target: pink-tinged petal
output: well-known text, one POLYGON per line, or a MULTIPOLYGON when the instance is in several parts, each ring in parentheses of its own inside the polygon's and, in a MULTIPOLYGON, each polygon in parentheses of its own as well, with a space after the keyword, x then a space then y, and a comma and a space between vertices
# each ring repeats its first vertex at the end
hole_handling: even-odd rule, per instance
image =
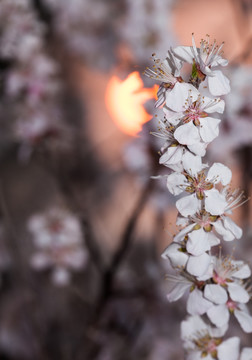
POLYGON ((240 340, 238 337, 233 337, 221 343, 218 347, 218 359, 221 360, 238 360, 239 356, 239 352, 240 340))
POLYGON ((190 283, 182 283, 178 282, 173 288, 173 289, 170 290, 167 295, 167 300, 168 298, 169 302, 173 302, 176 301, 182 297, 186 291, 190 289, 191 285, 190 283))
POLYGON ((205 117, 207 118, 201 118, 200 121, 200 125, 199 129, 200 135, 203 141, 207 143, 208 143, 215 139, 219 134, 219 125, 220 121, 221 120, 210 117, 205 117))
POLYGON ((214 223, 214 228, 219 235, 223 236, 223 240, 227 241, 231 241, 235 239, 235 238, 232 232, 226 229, 223 225, 222 220, 219 220, 214 223))
POLYGON ((181 268, 185 267, 186 264, 188 260, 188 255, 180 250, 181 249, 181 245, 179 244, 173 243, 169 245, 162 254, 161 257, 164 259, 169 259, 173 267, 177 267, 181 268))
POLYGON ((216 183, 221 182, 223 186, 224 186, 230 183, 232 176, 232 171, 226 166, 220 163, 214 163, 210 168, 208 172, 207 179, 208 180, 210 181, 214 179, 216 183))
POLYGON ((211 257, 206 253, 201 254, 203 255, 197 256, 189 256, 189 257, 186 268, 188 272, 192 275, 197 276, 203 276, 207 271, 211 261, 211 257))
POLYGON ((226 199, 224 195, 219 192, 218 190, 213 188, 213 189, 205 191, 205 210, 213 215, 222 215, 224 212, 227 205, 226 199))
POLYGON ((227 94, 230 92, 230 83, 229 79, 225 76, 223 74, 220 70, 214 70, 216 71, 211 71, 211 76, 208 77, 208 81, 209 89, 210 93, 215 96, 219 96, 227 94))
POLYGON ((177 209, 183 216, 187 216, 195 214, 196 212, 200 210, 200 200, 198 200, 195 194, 190 194, 192 195, 186 196, 184 197, 178 200, 177 199, 176 205, 177 209))
POLYGON ((189 84, 185 83, 181 83, 177 82, 171 91, 167 92, 166 93, 166 104, 167 108, 176 112, 183 112, 184 110, 185 103, 189 96, 192 96, 192 101, 196 101, 198 97, 199 93, 197 89, 193 86, 189 84))
POLYGON ((231 232, 233 232, 232 233, 236 239, 240 239, 242 237, 242 233, 243 233, 241 228, 237 225, 235 223, 232 219, 226 216, 224 218, 224 224, 225 228, 231 232))
POLYGON ((243 303, 247 303, 250 299, 250 297, 248 293, 244 288, 243 286, 237 283, 233 282, 231 284, 231 282, 227 284, 230 297, 233 301, 243 303))
POLYGON ((204 105, 201 109, 208 113, 215 113, 213 112, 223 113, 225 108, 225 102, 219 98, 213 99, 212 99, 208 97, 204 97, 204 105))
POLYGON ((176 147, 168 147, 167 149, 161 157, 160 156, 159 163, 169 167, 170 164, 176 164, 182 161, 183 153, 183 147, 179 146, 174 146, 176 147))
POLYGON ((207 312, 207 314, 209 318, 214 325, 218 327, 222 327, 223 326, 229 322, 230 314, 226 304, 222 304, 220 305, 212 306, 207 312))
POLYGON ((200 156, 196 156, 194 155, 189 152, 187 152, 184 156, 182 162, 184 169, 188 173, 191 175, 196 176, 197 176, 197 173, 202 170, 202 160, 200 156))
POLYGON ((194 223, 192 224, 191 224, 187 226, 183 229, 177 233, 178 234, 174 237, 174 241, 176 242, 180 242, 184 240, 185 235, 187 235, 187 233, 191 231, 195 225, 194 223))
POLYGON ((241 311, 237 309, 235 309, 234 312, 234 314, 238 321, 240 325, 244 332, 249 333, 251 333, 252 331, 252 317, 247 313, 243 311, 241 311))
POLYGON ((208 233, 207 233, 201 228, 202 229, 195 230, 190 233, 189 232, 189 237, 186 246, 188 253, 189 253, 195 256, 198 256, 210 250, 210 245, 208 239, 208 233))
POLYGON ((202 293, 203 292, 198 289, 196 287, 196 289, 192 291, 189 295, 187 303, 187 312, 192 315, 203 315, 208 309, 212 307, 212 303, 204 298, 202 293))
POLYGON ((193 63, 194 55, 192 51, 192 47, 190 46, 179 46, 172 49, 172 51, 175 55, 177 57, 181 60, 188 63, 192 64, 193 63))
POLYGON ((252 360, 252 348, 247 348, 249 347, 245 348, 244 348, 241 353, 240 360, 252 360))
POLYGON ((202 142, 198 142, 200 143, 189 145, 187 145, 188 149, 196 155, 200 156, 201 157, 205 156, 206 152, 206 150, 207 144, 202 142))
POLYGON ((178 195, 184 191, 184 189, 182 185, 187 186, 187 183, 186 178, 183 174, 175 172, 170 175, 167 176, 167 187, 170 192, 174 195, 178 195))
POLYGON ((180 126, 175 130, 174 134, 174 138, 181 144, 186 145, 191 145, 200 142, 200 137, 198 129, 193 123, 192 121, 189 122, 180 126))
POLYGON ((228 298, 228 296, 226 291, 224 288, 217 284, 208 284, 205 286, 204 293, 205 298, 211 301, 216 304, 224 304, 227 302, 228 298))

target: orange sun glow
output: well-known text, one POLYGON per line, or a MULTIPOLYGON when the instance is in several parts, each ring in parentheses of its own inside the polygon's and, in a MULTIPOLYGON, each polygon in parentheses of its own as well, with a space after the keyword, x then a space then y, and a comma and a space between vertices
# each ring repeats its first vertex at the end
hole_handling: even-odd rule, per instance
POLYGON ((155 85, 151 88, 145 88, 139 72, 135 71, 129 75, 126 79, 122 81, 116 76, 112 76, 108 83, 105 96, 105 101, 109 114, 118 127, 125 133, 132 136, 136 136, 138 132, 142 130, 142 125, 151 119, 152 115, 148 114, 142 105, 148 100, 155 98, 157 93, 158 85, 155 85))

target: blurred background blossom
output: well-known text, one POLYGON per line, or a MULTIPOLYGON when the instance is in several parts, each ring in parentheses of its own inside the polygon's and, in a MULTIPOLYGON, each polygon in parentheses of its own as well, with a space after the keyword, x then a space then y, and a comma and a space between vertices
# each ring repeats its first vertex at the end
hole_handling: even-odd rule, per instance
MULTIPOLYGON (((95 1, 79 0, 1 0, 0 5, 0 166, 1 170, 0 183, 0 358, 11 360, 47 359, 128 360, 183 360, 183 354, 179 338, 179 323, 184 318, 183 300, 177 304, 167 304, 165 274, 169 269, 159 256, 176 232, 176 209, 163 181, 150 178, 164 173, 164 168, 158 165, 160 140, 148 133, 157 131, 159 110, 153 111, 157 89, 151 80, 140 76, 146 66, 150 66, 152 53, 163 59, 170 46, 190 45, 193 31, 197 44, 207 33, 219 43, 225 40, 224 55, 231 62, 224 72, 231 80, 231 93, 225 97, 226 109, 222 119, 220 135, 209 148, 208 161, 220 161, 233 169, 233 187, 241 187, 248 197, 251 192, 252 160, 251 138, 252 104, 252 5, 250 0, 146 0, 95 1), (157 121, 149 121, 156 114, 157 121)), ((245 229, 242 242, 236 245, 235 253, 249 262, 252 254, 251 239, 251 202, 247 202, 244 206, 234 212, 235 221, 245 229)), ((251 345, 252 338, 242 336, 242 343, 251 345)), ((241 333, 238 325, 234 322, 231 332, 241 333)))

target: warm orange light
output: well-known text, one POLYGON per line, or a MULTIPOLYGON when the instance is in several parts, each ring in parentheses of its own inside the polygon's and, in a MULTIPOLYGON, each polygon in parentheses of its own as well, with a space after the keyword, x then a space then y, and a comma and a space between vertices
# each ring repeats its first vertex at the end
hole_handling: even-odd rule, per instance
POLYGON ((136 136, 138 132, 142 129, 142 125, 151 119, 151 115, 147 113, 143 106, 144 103, 148 100, 156 97, 158 85, 156 85, 152 88, 144 88, 144 85, 139 73, 137 71, 132 73, 123 81, 116 76, 112 76, 107 86, 105 97, 106 106, 110 115, 119 128, 124 132, 132 136, 136 136))

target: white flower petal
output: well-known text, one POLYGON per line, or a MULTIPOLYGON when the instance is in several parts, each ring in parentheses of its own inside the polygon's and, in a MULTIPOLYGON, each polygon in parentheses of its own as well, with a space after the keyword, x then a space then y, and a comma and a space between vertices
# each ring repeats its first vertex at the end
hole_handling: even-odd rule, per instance
POLYGON ((201 142, 200 141, 200 137, 198 128, 196 127, 192 121, 189 122, 180 126, 176 129, 174 133, 174 138, 181 144, 186 145, 190 145, 201 142))
POLYGON ((249 347, 245 348, 244 348, 241 353, 240 360, 252 360, 252 348, 247 348, 249 347))
POLYGON ((175 172, 167 176, 167 187, 170 192, 174 195, 178 195, 184 191, 184 189, 182 186, 182 185, 187 186, 187 183, 186 178, 183 174, 175 172))
POLYGON ((189 295, 187 303, 187 312, 192 315, 203 315, 208 309, 212 307, 212 303, 204 298, 202 293, 203 292, 198 289, 196 287, 196 289, 192 291, 189 295))
POLYGON ((229 79, 225 76, 223 74, 220 70, 214 70, 216 71, 211 71, 211 76, 208 77, 208 84, 210 93, 215 96, 219 96, 227 94, 230 92, 230 83, 229 79))
POLYGON ((209 331, 207 326, 201 318, 202 317, 195 315, 197 316, 191 316, 186 320, 182 321, 181 326, 181 336, 182 340, 186 340, 192 338, 193 335, 199 332, 209 331))
POLYGON ((228 287, 228 291, 230 296, 233 301, 242 303, 246 303, 249 301, 250 297, 248 293, 244 288, 243 286, 235 282, 231 282, 227 284, 228 287))
POLYGON ((220 98, 216 99, 214 99, 215 101, 212 99, 208 97, 204 97, 204 106, 201 108, 208 113, 215 113, 213 112, 223 113, 225 108, 225 104, 224 100, 220 100, 220 98))
POLYGON ((218 359, 221 360, 238 360, 239 356, 239 352, 240 340, 238 337, 233 337, 221 343, 218 347, 218 359))
POLYGON ((233 277, 240 279, 245 279, 251 276, 251 270, 248 264, 244 263, 240 261, 233 261, 235 265, 236 263, 238 268, 238 269, 234 274, 233 272, 233 277))
POLYGON ((220 163, 214 163, 210 168, 208 172, 207 179, 209 181, 213 181, 214 178, 215 180, 216 183, 221 182, 224 186, 230 183, 232 176, 232 171, 226 166, 220 163))
POLYGON ((188 149, 196 155, 197 155, 201 157, 205 156, 206 152, 206 148, 207 144, 202 142, 198 142, 200 143, 189 145, 187 145, 188 149))
POLYGON ((218 327, 221 327, 228 323, 229 321, 230 314, 226 304, 222 304, 220 305, 212 306, 207 312, 207 314, 209 318, 214 325, 218 327))
POLYGON ((222 219, 218 219, 214 224, 214 228, 219 235, 223 236, 223 240, 227 241, 231 241, 235 239, 235 237, 232 232, 226 229, 223 225, 222 219))
POLYGON ((192 64, 193 63, 194 55, 192 51, 192 50, 191 46, 180 46, 176 47, 172 50, 173 52, 177 57, 185 62, 192 64))
POLYGON ((235 309, 234 312, 234 314, 238 321, 240 325, 244 332, 249 333, 251 333, 252 331, 252 316, 247 313, 243 311, 241 311, 237 309, 235 309))
POLYGON ((160 156, 159 163, 161 164, 165 164, 163 165, 168 166, 171 164, 176 164, 182 161, 183 151, 183 147, 181 146, 176 146, 172 147, 168 147, 167 149, 161 157, 160 156))
POLYGON ((162 254, 161 257, 164 259, 169 259, 173 267, 185 267, 186 264, 188 260, 188 255, 180 250, 181 249, 181 245, 179 244, 173 243, 169 245, 162 254))
MULTIPOLYGON (((168 290, 167 299, 171 302, 177 301, 179 299, 183 296, 186 291, 190 289, 191 285, 191 283, 187 282, 178 282, 174 284, 171 284, 171 288, 172 289, 168 290)), ((169 283, 169 278, 167 280, 169 283)))
POLYGON ((196 212, 200 210, 200 202, 197 198, 195 194, 191 194, 191 195, 186 196, 178 200, 177 199, 176 205, 177 209, 182 215, 187 217, 187 216, 195 214, 196 212))
POLYGON ((204 293, 205 298, 206 298, 216 304, 224 304, 227 302, 228 298, 226 290, 224 288, 217 284, 208 284, 205 286, 204 293))
POLYGON ((189 235, 189 236, 188 240, 186 244, 187 251, 191 254, 195 256, 199 256, 205 252, 210 250, 210 245, 208 239, 208 233, 206 233, 201 227, 200 229, 192 231, 189 235))
POLYGON ((226 216, 224 218, 224 225, 227 230, 231 231, 234 236, 236 239, 240 239, 243 233, 241 228, 237 225, 235 223, 232 219, 226 216))
POLYGON ((202 170, 203 169, 202 160, 200 156, 196 156, 192 154, 189 152, 187 152, 184 156, 182 162, 183 166, 187 173, 188 173, 191 175, 196 176, 198 172, 202 170))
POLYGON ((205 191, 205 210, 213 215, 222 215, 224 212, 227 205, 226 199, 224 195, 219 192, 218 190, 213 188, 213 189, 205 191))
POLYGON ((177 242, 183 241, 186 234, 192 230, 192 228, 196 225, 194 224, 194 223, 187 226, 179 232, 177 234, 174 238, 174 241, 177 242))
POLYGON ((199 94, 198 90, 193 86, 189 84, 185 83, 181 83, 177 82, 171 91, 167 92, 166 93, 166 106, 170 109, 176 112, 183 112, 185 103, 189 95, 192 96, 192 101, 196 100, 199 94))
POLYGON ((204 275, 207 271, 211 261, 211 257, 206 253, 201 254, 203 255, 197 256, 189 256, 189 258, 187 264, 187 271, 191 274, 195 276, 200 276, 204 275))
POLYGON ((200 125, 199 129, 200 135, 203 141, 207 143, 208 143, 215 139, 219 134, 219 125, 220 121, 221 120, 210 117, 205 117, 207 118, 201 118, 200 121, 200 125))

